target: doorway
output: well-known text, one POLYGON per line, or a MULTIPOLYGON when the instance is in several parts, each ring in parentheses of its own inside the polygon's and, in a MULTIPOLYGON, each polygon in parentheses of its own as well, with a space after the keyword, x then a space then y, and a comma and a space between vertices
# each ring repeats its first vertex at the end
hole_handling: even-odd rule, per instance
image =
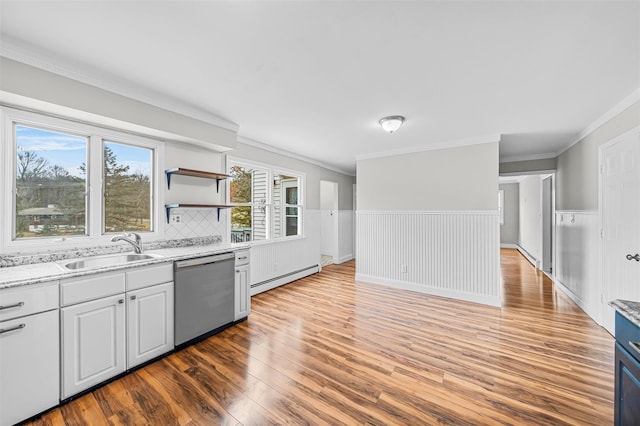
POLYGON ((321 265, 324 266, 335 263, 339 257, 338 246, 338 182, 320 180, 320 187, 321 223, 321 265))
POLYGON ((554 227, 555 205, 554 198, 554 176, 550 175, 542 178, 541 185, 541 194, 542 246, 542 269, 548 276, 552 277, 553 265, 553 253, 554 237, 553 233, 554 227))

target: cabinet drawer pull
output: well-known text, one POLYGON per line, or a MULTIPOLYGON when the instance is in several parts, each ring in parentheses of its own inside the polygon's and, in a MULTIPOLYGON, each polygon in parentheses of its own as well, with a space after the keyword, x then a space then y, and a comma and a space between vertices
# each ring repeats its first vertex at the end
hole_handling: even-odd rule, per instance
POLYGON ((633 349, 640 355, 640 342, 635 342, 629 341, 629 346, 633 349))
POLYGON ((245 256, 241 256, 243 257, 238 257, 239 260, 245 260, 249 257, 245 256))
POLYGON ((0 310, 1 310, 18 307, 24 306, 24 302, 19 302, 17 303, 9 305, 1 306, 0 305, 0 310))
POLYGON ((3 334, 12 331, 21 329, 26 327, 27 326, 23 323, 16 326, 5 329, 0 329, 0 334, 3 334))
POLYGON ((118 302, 119 304, 123 304, 124 303, 124 299, 119 299, 118 302))
POLYGON ((136 295, 134 295, 130 296, 131 301, 132 300, 135 300, 136 299, 136 295))

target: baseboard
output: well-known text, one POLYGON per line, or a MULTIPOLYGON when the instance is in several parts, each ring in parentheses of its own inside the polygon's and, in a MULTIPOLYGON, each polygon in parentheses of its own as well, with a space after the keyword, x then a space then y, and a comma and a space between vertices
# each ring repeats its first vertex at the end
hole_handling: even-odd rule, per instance
POLYGON ((538 260, 530 254, 523 248, 519 245, 516 246, 517 250, 537 269, 540 269, 540 265, 538 260))
POLYGON ((356 273, 355 280, 373 284, 383 285, 391 287, 423 293, 441 297, 499 307, 501 306, 501 300, 500 296, 492 296, 468 293, 416 284, 408 282, 396 280, 391 280, 363 274, 356 273))
POLYGON ((518 245, 517 244, 507 243, 501 243, 500 246, 500 248, 517 249, 518 247, 518 245))
POLYGON ((261 293, 305 277, 317 273, 321 271, 321 266, 318 264, 296 271, 254 284, 251 285, 251 296, 261 293))
POLYGON ((354 258, 353 254, 350 254, 343 256, 334 261, 334 264, 339 264, 344 263, 353 259, 355 259, 354 258))
POLYGON ((568 297, 575 303, 597 324, 602 326, 600 315, 595 315, 595 313, 591 312, 587 304, 559 280, 553 278, 553 282, 556 288, 557 288, 568 297))

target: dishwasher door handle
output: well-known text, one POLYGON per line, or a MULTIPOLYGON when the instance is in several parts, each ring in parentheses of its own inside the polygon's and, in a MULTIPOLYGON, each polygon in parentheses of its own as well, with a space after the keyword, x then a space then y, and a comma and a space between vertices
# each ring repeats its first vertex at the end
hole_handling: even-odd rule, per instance
POLYGON ((175 268, 178 269, 197 266, 201 266, 235 258, 235 254, 233 252, 216 255, 180 261, 175 262, 175 268))

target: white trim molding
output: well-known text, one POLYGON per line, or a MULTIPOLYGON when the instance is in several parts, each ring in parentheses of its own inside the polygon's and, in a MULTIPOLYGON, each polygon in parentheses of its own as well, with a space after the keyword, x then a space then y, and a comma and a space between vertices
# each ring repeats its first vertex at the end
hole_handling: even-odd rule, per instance
POLYGON ((358 211, 356 223, 356 280, 394 287, 494 306, 501 306, 501 296, 498 211, 358 211))
POLYGON ((640 100, 640 88, 638 88, 589 125, 581 132, 576 137, 574 140, 563 148, 559 150, 556 156, 559 156, 597 129, 604 124, 640 100))

